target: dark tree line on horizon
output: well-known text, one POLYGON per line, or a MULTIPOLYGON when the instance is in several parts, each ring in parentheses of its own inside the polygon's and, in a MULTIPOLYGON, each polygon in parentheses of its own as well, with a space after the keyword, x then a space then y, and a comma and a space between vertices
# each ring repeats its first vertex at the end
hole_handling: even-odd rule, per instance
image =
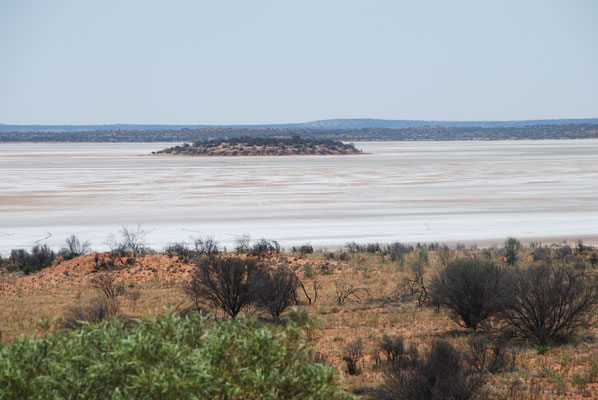
POLYGON ((379 128, 345 129, 336 129, 256 128, 216 128, 149 130, 108 130, 69 132, 0 132, 0 142, 192 142, 216 139, 231 139, 244 137, 267 138, 286 137, 298 135, 306 139, 326 139, 342 141, 443 141, 466 140, 534 140, 557 139, 585 139, 598 138, 598 124, 565 124, 561 125, 540 125, 513 127, 487 128, 473 127, 445 127, 435 126, 399 129, 379 128))

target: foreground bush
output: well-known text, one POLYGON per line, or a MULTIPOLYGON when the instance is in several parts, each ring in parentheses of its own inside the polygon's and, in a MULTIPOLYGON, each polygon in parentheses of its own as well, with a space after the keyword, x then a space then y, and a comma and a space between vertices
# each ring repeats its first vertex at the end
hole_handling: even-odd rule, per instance
POLYGON ((383 388, 375 393, 373 397, 380 400, 454 400, 483 399, 485 394, 485 380, 484 376, 466 367, 462 355, 447 342, 443 341, 433 342, 432 348, 421 358, 414 353, 410 361, 403 363, 391 363, 390 367, 385 371, 384 378, 385 384, 383 388))
POLYGON ((291 324, 286 327, 269 327, 252 319, 231 320, 218 324, 211 324, 197 314, 184 318, 167 314, 149 318, 128 328, 117 320, 90 325, 70 334, 56 333, 45 339, 36 338, 22 339, 0 348, 0 398, 77 398, 96 399, 119 398, 148 399, 340 399, 350 398, 338 386, 333 368, 310 361, 310 350, 297 325, 291 324))

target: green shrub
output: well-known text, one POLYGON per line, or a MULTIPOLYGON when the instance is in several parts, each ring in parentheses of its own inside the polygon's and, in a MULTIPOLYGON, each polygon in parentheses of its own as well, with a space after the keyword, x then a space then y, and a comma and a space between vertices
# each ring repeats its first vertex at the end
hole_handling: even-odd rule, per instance
POLYGON ((334 369, 311 361, 310 356, 312 351, 296 323, 285 326, 268 326, 253 319, 231 320, 217 324, 209 322, 198 314, 191 314, 184 319, 170 313, 147 318, 135 324, 126 325, 116 319, 86 326, 72 333, 54 333, 45 338, 23 338, 6 345, 0 345, 0 398, 23 398, 150 399, 208 399, 345 399, 352 398, 339 387, 334 369))

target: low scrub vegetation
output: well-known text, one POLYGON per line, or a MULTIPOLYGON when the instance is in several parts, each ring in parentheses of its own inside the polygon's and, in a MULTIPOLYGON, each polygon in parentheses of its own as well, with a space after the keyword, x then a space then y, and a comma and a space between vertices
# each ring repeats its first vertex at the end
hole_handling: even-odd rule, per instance
POLYGON ((38 398, 78 398, 195 399, 199 398, 239 399, 258 398, 281 399, 346 399, 350 398, 338 385, 334 369, 311 360, 313 352, 303 337, 300 326, 292 323, 282 327, 267 326, 253 319, 243 319, 214 324, 195 314, 182 319, 172 313, 147 318, 134 324, 125 324, 117 319, 83 326, 70 334, 56 333, 44 338, 24 338, 0 347, 0 398, 13 399, 38 398))
POLYGON ((5 274, 0 274, 0 344, 0 397, 69 398, 66 386, 53 377, 71 374, 85 397, 118 397, 114 393, 96 386, 119 387, 121 397, 156 398, 154 383, 164 391, 160 398, 326 398, 313 384, 343 398, 348 393, 381 399, 542 399, 595 397, 596 374, 596 314, 598 310, 597 249, 582 243, 550 245, 535 243, 525 246, 515 239, 484 249, 466 245, 349 243, 343 251, 316 250, 308 243, 287 253, 274 241, 239 237, 235 252, 229 252, 210 237, 172 244, 161 254, 151 253, 140 236, 136 250, 129 246, 123 253, 124 264, 110 252, 52 262, 55 267, 25 276, 7 269, 10 258, 0 260, 5 274), (90 361, 92 348, 75 361, 57 353, 79 351, 80 341, 120 353, 94 356, 107 369, 132 374, 129 381, 103 370, 90 377, 68 370, 76 365, 93 372, 97 366, 90 361), (175 313, 147 319, 147 314, 168 305, 175 313), (274 355, 260 346, 270 343, 274 350, 291 353, 274 355), (292 368, 303 378, 282 378, 292 368), (51 359, 29 353, 29 345, 51 359), (5 350, 14 345, 21 346, 21 353, 5 350), (217 365, 196 357, 215 357, 217 365), (262 375, 271 376, 272 387, 262 375), (195 381, 209 376, 210 382, 195 381), (339 383, 335 374, 345 375, 339 383), (18 338, 25 331, 30 338, 18 338), (25 385, 23 381, 45 383, 25 385), (131 339, 133 333, 144 339, 131 339))

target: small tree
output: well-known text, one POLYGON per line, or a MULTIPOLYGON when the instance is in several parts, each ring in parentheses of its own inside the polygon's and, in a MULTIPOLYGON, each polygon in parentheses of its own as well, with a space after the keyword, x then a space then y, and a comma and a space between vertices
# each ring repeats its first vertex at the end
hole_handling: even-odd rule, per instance
POLYGON ((199 309, 204 302, 222 310, 233 319, 254 300, 250 291, 248 283, 249 276, 256 270, 256 263, 255 259, 225 258, 218 256, 213 257, 202 257, 197 264, 197 268, 192 275, 191 280, 184 285, 183 289, 186 295, 199 309))
POLYGON ((104 273, 99 275, 91 281, 91 286, 101 294, 110 299, 114 299, 118 296, 123 292, 124 285, 118 284, 112 274, 104 273))
POLYGON ((517 239, 510 237, 505 242, 505 251, 506 261, 507 265, 514 266, 517 261, 517 255, 520 248, 521 244, 517 239))
POLYGON ((432 280, 429 286, 428 293, 432 305, 443 307, 448 309, 452 317, 459 325, 476 330, 481 323, 494 316, 504 309, 505 305, 503 294, 506 288, 507 280, 504 270, 491 261, 461 258, 450 262, 446 269, 439 272, 432 280))
POLYGON ((410 265, 411 274, 411 278, 407 280, 408 287, 409 285, 410 294, 414 296, 417 295, 417 305, 420 307, 424 305, 429 299, 428 292, 425 282, 424 277, 425 273, 423 264, 419 261, 413 261, 410 265))
POLYGON ((343 359, 347 365, 346 372, 350 375, 358 375, 361 371, 358 366, 358 362, 364 357, 363 342, 361 336, 346 345, 344 350, 344 354, 343 359))
POLYGON ((595 279, 591 279, 565 266, 553 266, 541 265, 511 272, 512 277, 510 285, 510 300, 503 316, 508 328, 516 335, 524 338, 531 339, 542 345, 561 342, 565 340, 578 330, 592 325, 595 321, 593 317, 598 305, 598 286, 595 279))

